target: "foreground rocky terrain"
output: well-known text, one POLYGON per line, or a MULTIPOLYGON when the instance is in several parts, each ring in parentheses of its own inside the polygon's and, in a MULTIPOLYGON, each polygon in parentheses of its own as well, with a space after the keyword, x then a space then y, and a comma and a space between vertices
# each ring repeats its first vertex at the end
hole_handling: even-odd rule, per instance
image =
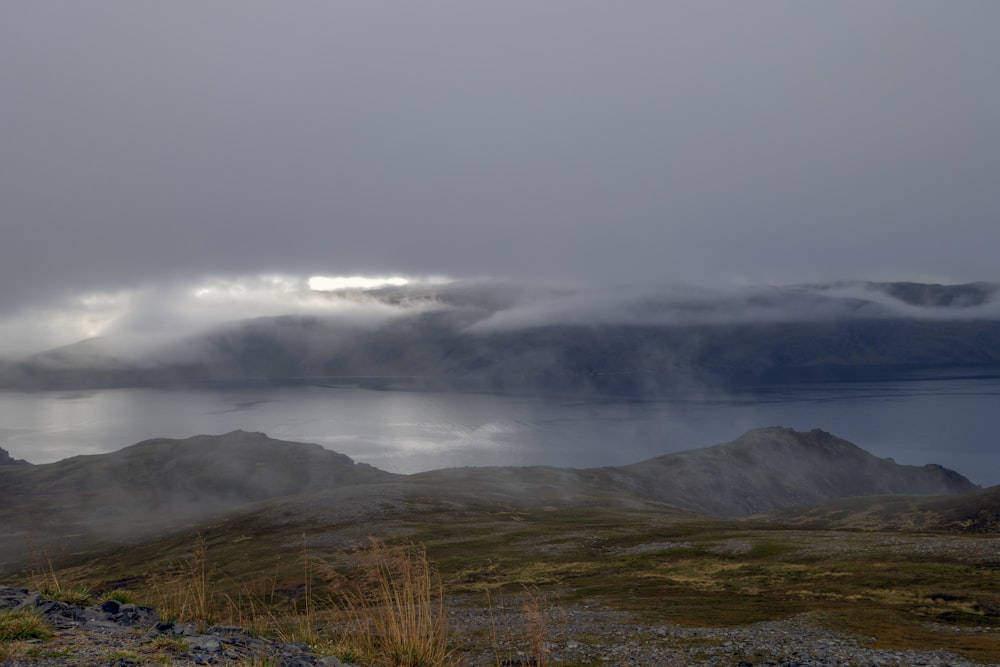
MULTIPOLYGON (((573 606, 559 609, 559 629, 546 638, 544 659, 536 659, 518 645, 477 646, 457 637, 452 659, 455 666, 483 667, 504 664, 578 664, 630 665, 635 667, 757 665, 816 667, 848 665, 963 667, 978 664, 946 651, 904 651, 865 647, 866 641, 831 633, 817 627, 808 615, 736 628, 687 628, 667 625, 647 626, 621 612, 573 606)), ((255 636, 242 627, 222 626, 199 628, 194 624, 162 621, 153 609, 109 600, 89 606, 62 603, 24 589, 0 587, 0 609, 28 609, 36 611, 52 629, 53 637, 0 649, 0 664, 4 667, 55 667, 115 665, 165 664, 183 667, 198 665, 272 665, 276 667, 336 667, 346 664, 334 656, 319 656, 305 645, 280 642, 255 636)), ((466 628, 485 627, 496 621, 485 613, 466 610, 455 613, 452 621, 466 628)), ((527 621, 516 613, 503 618, 508 626, 525 625, 527 621)))
POLYGON ((11 667, 26 665, 41 667, 52 665, 93 665, 158 663, 175 665, 246 664, 267 659, 282 667, 335 667, 342 664, 337 658, 316 656, 305 645, 284 643, 253 636, 247 629, 229 626, 215 626, 199 629, 196 625, 162 621, 154 609, 109 599, 97 604, 84 606, 47 599, 41 594, 18 588, 0 587, 0 610, 32 610, 43 619, 54 635, 50 638, 8 648, 9 656, 0 651, 0 665, 11 667))

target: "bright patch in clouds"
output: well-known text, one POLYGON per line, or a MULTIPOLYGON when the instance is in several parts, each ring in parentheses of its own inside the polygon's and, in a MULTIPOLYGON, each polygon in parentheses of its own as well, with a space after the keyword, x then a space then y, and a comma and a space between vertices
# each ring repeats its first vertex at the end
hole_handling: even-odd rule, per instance
POLYGON ((364 290, 377 289, 389 286, 404 286, 410 283, 408 279, 401 277, 370 277, 354 275, 356 276, 314 276, 308 279, 309 288, 316 291, 333 291, 351 289, 359 289, 364 290))
POLYGON ((288 275, 273 274, 269 275, 233 277, 223 277, 207 279, 192 288, 193 295, 200 299, 209 299, 232 300, 251 299, 263 296, 282 297, 306 291, 306 283, 302 278, 288 275))
POLYGON ((353 276, 306 276, 287 274, 262 274, 245 276, 218 276, 189 281, 141 285, 115 292, 83 294, 12 313, 0 313, 0 358, 14 358, 98 336, 105 337, 105 346, 118 357, 141 354, 221 325, 244 319, 289 315, 332 317, 373 324, 414 309, 436 307, 433 301, 389 304, 365 292, 383 287, 446 282, 442 279, 413 280, 397 276, 379 277, 353 276))

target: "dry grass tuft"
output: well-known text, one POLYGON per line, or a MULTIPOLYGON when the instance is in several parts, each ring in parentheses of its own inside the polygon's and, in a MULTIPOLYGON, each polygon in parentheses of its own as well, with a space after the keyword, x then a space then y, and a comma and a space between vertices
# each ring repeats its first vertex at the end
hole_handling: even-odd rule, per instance
POLYGON ((529 592, 523 606, 526 625, 526 633, 530 647, 530 662, 541 667, 551 666, 550 651, 549 619, 551 612, 544 597, 540 595, 536 588, 529 592))
POLYGON ((157 609, 163 618, 197 624, 203 628, 218 622, 242 626, 259 635, 274 637, 282 641, 308 643, 322 652, 353 662, 386 667, 440 667, 449 663, 451 653, 442 582, 421 545, 389 546, 373 538, 363 547, 352 552, 346 563, 336 568, 311 552, 306 536, 302 535, 297 578, 287 580, 294 571, 277 566, 268 581, 229 578, 211 565, 208 542, 198 534, 187 558, 173 564, 169 571, 150 581, 144 602, 157 609))
POLYGON ((372 537, 367 548, 358 552, 356 567, 350 578, 336 572, 325 571, 335 600, 346 617, 345 631, 339 643, 351 647, 351 652, 363 657, 368 663, 396 667, 435 667, 447 664, 450 658, 449 635, 441 578, 429 562, 424 547, 413 545, 390 547, 372 537))
POLYGON ((30 578, 30 588, 41 591, 47 598, 65 603, 86 606, 93 603, 94 597, 90 589, 82 585, 64 586, 58 575, 51 556, 47 549, 39 549, 33 552, 33 566, 30 578))
POLYGON ((190 556, 186 559, 174 564, 170 570, 155 577, 151 583, 150 599, 146 603, 157 609, 163 618, 179 621, 197 623, 202 630, 216 621, 214 592, 208 569, 208 549, 206 539, 199 533, 195 539, 190 556))
POLYGON ((522 595, 514 596, 514 607, 509 607, 502 588, 497 590, 496 604, 489 590, 485 590, 490 619, 493 661, 497 665, 525 664, 546 667, 557 664, 552 655, 553 638, 560 622, 565 624, 566 619, 548 597, 535 587, 524 586, 522 595))
POLYGON ((0 639, 2 643, 35 639, 47 640, 52 637, 51 629, 41 616, 32 610, 21 609, 23 610, 0 610, 0 639))

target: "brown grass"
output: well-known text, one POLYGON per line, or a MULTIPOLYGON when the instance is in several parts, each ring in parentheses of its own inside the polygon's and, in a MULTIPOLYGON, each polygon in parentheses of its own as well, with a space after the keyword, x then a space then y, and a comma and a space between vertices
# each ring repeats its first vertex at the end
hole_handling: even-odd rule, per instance
POLYGON ((340 636, 340 644, 349 645, 369 663, 399 667, 433 667, 446 664, 451 653, 443 587, 440 577, 430 564, 424 547, 410 544, 391 548, 372 537, 368 546, 357 554, 357 565, 350 578, 336 572, 328 572, 328 579, 334 584, 330 592, 348 618, 347 631, 340 636))
POLYGON ((49 639, 52 635, 51 629, 41 616, 33 610, 22 609, 24 610, 0 610, 0 643, 37 639, 49 639))
POLYGON ((196 623, 201 631, 215 622, 219 618, 213 583, 208 567, 208 547, 206 539, 199 533, 195 537, 189 556, 173 564, 169 569, 153 577, 146 597, 140 598, 142 602, 157 609, 161 617, 181 622, 196 623))
POLYGON ((146 588, 135 593, 138 602, 156 608, 163 617, 179 622, 196 623, 201 630, 214 623, 236 624, 259 634, 290 642, 307 642, 323 652, 373 666, 404 667, 437 667, 448 664, 451 653, 443 584, 422 546, 408 544, 393 547, 373 538, 336 567, 312 552, 306 535, 302 535, 298 554, 298 580, 286 581, 291 572, 278 563, 269 579, 241 579, 212 567, 212 551, 206 538, 198 533, 188 555, 151 580, 146 588))
POLYGON ((332 525, 242 517, 205 528, 203 559, 192 546, 190 533, 119 550, 57 571, 61 585, 83 583, 100 592, 112 582, 126 579, 138 602, 164 609, 161 592, 172 591, 175 621, 206 616, 280 638, 304 638, 341 659, 371 665, 405 664, 418 653, 404 637, 433 639, 447 662, 450 648, 488 651, 491 640, 497 659, 555 659, 539 649, 559 636, 558 614, 541 613, 565 605, 598 603, 601 607, 634 613, 638 623, 692 626, 736 626, 809 612, 832 630, 844 631, 879 648, 947 649, 986 663, 1000 664, 1000 633, 981 629, 1000 627, 1000 590, 993 536, 788 529, 748 523, 682 519, 657 511, 629 511, 588 507, 502 513, 423 502, 364 526, 383 535, 403 535, 415 544, 372 543, 350 550, 363 535, 356 524, 332 525), (445 603, 467 604, 477 613, 497 610, 492 638, 486 622, 458 632, 422 629, 406 611, 417 598, 432 618, 442 618, 445 603), (392 609, 411 630, 398 631, 379 626, 375 614, 392 609), (398 576, 421 582, 425 594, 409 598, 391 583, 398 576), (522 606, 528 590, 540 595, 537 613, 522 606), (409 566, 378 567, 388 556, 410 558, 409 566), (509 609, 503 608, 503 594, 516 591, 509 609))

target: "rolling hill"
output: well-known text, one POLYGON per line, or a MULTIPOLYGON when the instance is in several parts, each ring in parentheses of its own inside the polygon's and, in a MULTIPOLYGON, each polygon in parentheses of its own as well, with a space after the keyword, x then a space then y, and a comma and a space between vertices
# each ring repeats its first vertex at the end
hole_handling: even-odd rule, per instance
POLYGON ((537 467, 452 468, 409 475, 387 473, 316 445, 273 440, 263 434, 238 431, 219 436, 148 440, 112 453, 77 457, 45 465, 9 465, 0 467, 0 527, 0 560, 22 561, 31 546, 57 542, 78 549, 138 540, 160 531, 189 527, 250 511, 276 517, 308 517, 317 524, 357 521, 395 511, 407 503, 447 503, 458 511, 473 506, 536 508, 640 508, 702 516, 733 518, 843 498, 889 494, 961 494, 978 488, 958 473, 938 466, 904 466, 874 456, 848 442, 819 430, 801 432, 775 427, 754 430, 729 443, 667 455, 633 465, 588 469, 537 467))

